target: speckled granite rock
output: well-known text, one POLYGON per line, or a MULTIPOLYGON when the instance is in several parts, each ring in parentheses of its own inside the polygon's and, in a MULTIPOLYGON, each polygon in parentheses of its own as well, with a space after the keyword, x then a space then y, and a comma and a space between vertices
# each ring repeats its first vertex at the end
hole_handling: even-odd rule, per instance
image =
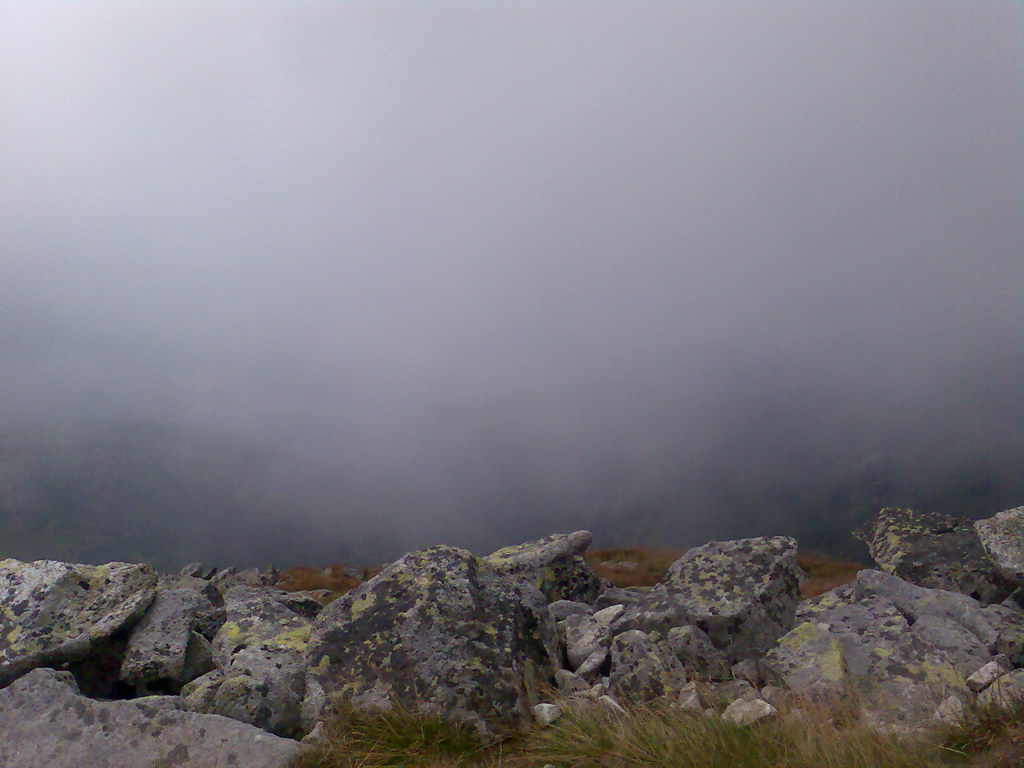
POLYGON ((213 656, 219 668, 192 681, 181 690, 186 707, 193 711, 228 716, 259 727, 277 735, 296 736, 302 732, 301 712, 305 686, 305 662, 304 653, 311 629, 310 623, 274 598, 274 593, 258 587, 239 585, 227 589, 224 593, 226 620, 213 641, 213 656))
POLYGON ((512 582, 463 549, 440 546, 404 556, 365 584, 332 603, 317 617, 307 651, 308 673, 304 718, 307 729, 329 710, 333 696, 361 708, 388 708, 392 702, 468 724, 486 735, 503 732, 529 722, 532 706, 539 703, 538 687, 553 680, 552 656, 556 651, 554 627, 546 609, 546 600, 535 590, 512 582))
POLYGON ((883 727, 910 728, 926 724, 947 697, 968 698, 966 678, 1006 650, 1020 654, 1024 630, 1019 615, 1000 606, 984 606, 964 594, 920 587, 880 571, 863 570, 852 585, 838 588, 803 605, 798 613, 802 621, 766 655, 764 665, 771 675, 799 693, 822 697, 858 693, 870 717, 883 727))
POLYGON ((1004 577, 1019 586, 1024 586, 1024 506, 1006 510, 986 519, 976 521, 974 525, 984 550, 996 565, 1004 577))
POLYGON ((142 616, 154 597, 157 578, 153 569, 146 565, 115 563, 96 566, 49 561, 24 562, 9 559, 0 561, 0 686, 5 685, 36 667, 60 665, 83 660, 118 632, 130 629, 142 616))
POLYGON ((534 541, 502 548, 482 559, 495 572, 519 579, 540 591, 550 601, 567 600, 591 603, 609 585, 596 575, 583 555, 593 539, 588 531, 577 531, 570 534, 556 534, 534 541))
POLYGON ((985 550, 972 522, 937 513, 924 513, 906 509, 888 507, 854 534, 867 544, 871 556, 881 570, 919 586, 961 592, 986 604, 1002 601, 1013 591, 1013 584, 1004 577, 985 550))
POLYGON ((227 718, 179 711, 171 697, 151 697, 126 701, 95 701, 79 695, 69 674, 38 668, 0 692, 0 764, 7 768, 211 768, 289 768, 303 749, 297 742, 272 736, 248 725, 227 718))
POLYGON ((763 654, 782 635, 792 627, 799 594, 800 569, 796 561, 796 542, 788 537, 765 537, 723 542, 713 542, 690 550, 672 565, 664 579, 643 596, 642 603, 627 606, 627 610, 614 626, 616 632, 632 629, 667 633, 674 627, 695 625, 707 634, 714 645, 732 662, 763 654))
POLYGON ((666 697, 675 697, 686 682, 686 675, 682 665, 660 635, 653 633, 649 635, 638 630, 629 630, 616 636, 611 643, 611 669, 609 677, 609 693, 620 702, 648 703, 666 697))

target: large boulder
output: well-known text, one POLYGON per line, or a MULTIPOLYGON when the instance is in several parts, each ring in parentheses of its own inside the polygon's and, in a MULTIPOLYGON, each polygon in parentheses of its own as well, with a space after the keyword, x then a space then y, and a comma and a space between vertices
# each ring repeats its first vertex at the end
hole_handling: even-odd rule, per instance
POLYGON ((881 570, 923 587, 960 592, 987 604, 1004 600, 1014 588, 986 552, 975 526, 969 521, 938 513, 926 513, 901 508, 887 507, 854 534, 866 543, 872 558, 881 570))
POLYGON ((327 714, 334 703, 343 702, 363 709, 386 709, 396 704, 470 725, 485 735, 494 735, 530 722, 532 707, 539 702, 539 687, 553 680, 552 658, 557 651, 554 627, 546 609, 546 599, 534 589, 511 581, 463 549, 440 546, 403 556, 371 580, 327 606, 318 617, 306 652, 308 671, 304 717, 307 728, 327 714))
POLYGON ((302 731, 301 713, 305 686, 305 664, 304 653, 311 629, 309 622, 275 599, 272 593, 258 587, 239 585, 227 589, 224 596, 226 620, 212 642, 213 656, 218 668, 188 683, 181 691, 185 706, 192 711, 229 716, 281 736, 296 736, 302 731))
POLYGON ((1000 512, 990 518, 979 520, 973 524, 986 553, 996 565, 1002 576, 1019 586, 1024 586, 1024 506, 1000 512))
POLYGON ((272 736, 247 725, 226 718, 181 711, 172 697, 149 697, 126 701, 97 701, 79 695, 70 674, 37 668, 0 692, 0 764, 7 768, 214 768, 289 768, 303 751, 297 742, 272 736))
POLYGON ((824 698, 836 698, 853 694, 863 703, 867 715, 881 726, 910 729, 925 724, 944 701, 952 696, 963 701, 969 697, 966 678, 1005 651, 1020 653, 1024 630, 1020 615, 999 606, 985 606, 965 595, 944 590, 923 588, 879 571, 862 570, 854 582, 801 605, 798 615, 801 622, 766 655, 764 665, 770 676, 801 694, 824 698))
POLYGON ((792 627, 798 601, 801 572, 796 560, 796 542, 789 537, 764 537, 723 542, 713 542, 690 550, 670 566, 667 575, 644 596, 641 603, 628 606, 624 615, 616 622, 615 630, 638 629, 666 634, 674 627, 695 625, 708 635, 714 645, 732 662, 761 655, 792 627))
POLYGON ((64 665, 80 661, 97 652, 116 634, 126 632, 140 619, 154 597, 157 575, 149 565, 117 563, 96 566, 50 561, 23 562, 10 559, 0 561, 0 688, 36 667, 64 665))
POLYGON ((593 539, 588 531, 577 531, 570 534, 555 534, 536 541, 505 547, 483 558, 484 562, 496 572, 518 579, 539 590, 549 601, 566 600, 592 603, 609 585, 596 575, 583 555, 593 539))
POLYGON ((208 641, 196 630, 204 616, 209 615, 213 608, 208 597, 199 591, 187 588, 158 589, 154 601, 129 636, 126 653, 120 669, 120 678, 142 692, 176 693, 186 683, 212 668, 208 641))

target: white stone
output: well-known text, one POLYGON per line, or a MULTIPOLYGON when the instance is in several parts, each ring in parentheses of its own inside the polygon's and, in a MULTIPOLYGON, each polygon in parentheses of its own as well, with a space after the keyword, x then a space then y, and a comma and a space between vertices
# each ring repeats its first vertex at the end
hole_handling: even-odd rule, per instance
POLYGON ((559 719, 563 714, 561 709, 558 705, 550 703, 542 703, 533 707, 534 718, 543 726, 549 726, 559 719))
POLYGON ((722 718, 738 725, 747 725, 777 713, 777 709, 762 699, 757 698, 750 700, 735 700, 723 712, 722 718))

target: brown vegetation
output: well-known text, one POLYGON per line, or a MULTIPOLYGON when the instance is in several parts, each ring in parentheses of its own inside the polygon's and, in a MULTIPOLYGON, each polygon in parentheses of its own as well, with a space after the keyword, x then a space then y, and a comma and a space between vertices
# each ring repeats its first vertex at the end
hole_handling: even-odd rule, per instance
POLYGON ((368 576, 365 570, 359 572, 359 577, 353 576, 351 567, 341 564, 319 568, 308 566, 295 566, 282 571, 275 586, 288 592, 311 590, 329 590, 336 596, 347 592, 359 586, 368 576))

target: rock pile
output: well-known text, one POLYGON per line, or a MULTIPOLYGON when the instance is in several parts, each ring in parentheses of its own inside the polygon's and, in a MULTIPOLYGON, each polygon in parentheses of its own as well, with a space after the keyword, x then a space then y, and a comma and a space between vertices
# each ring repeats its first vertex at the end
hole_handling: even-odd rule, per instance
POLYGON ((1024 697, 1024 508, 971 524, 935 515, 886 508, 862 532, 878 567, 819 597, 801 602, 795 541, 780 536, 710 543, 683 554, 654 588, 614 588, 595 575, 583 557, 591 536, 585 532, 552 536, 479 557, 445 545, 408 554, 331 603, 328 593, 280 591, 275 571, 220 571, 192 564, 177 574, 158 575, 146 565, 0 561, 0 764, 12 768, 161 765, 285 767, 301 750, 300 740, 339 708, 419 710, 467 724, 489 739, 536 722, 550 725, 570 706, 598 706, 612 712, 657 701, 743 725, 776 715, 801 697, 855 697, 878 727, 908 729, 962 716, 974 701, 996 704, 1024 697))

